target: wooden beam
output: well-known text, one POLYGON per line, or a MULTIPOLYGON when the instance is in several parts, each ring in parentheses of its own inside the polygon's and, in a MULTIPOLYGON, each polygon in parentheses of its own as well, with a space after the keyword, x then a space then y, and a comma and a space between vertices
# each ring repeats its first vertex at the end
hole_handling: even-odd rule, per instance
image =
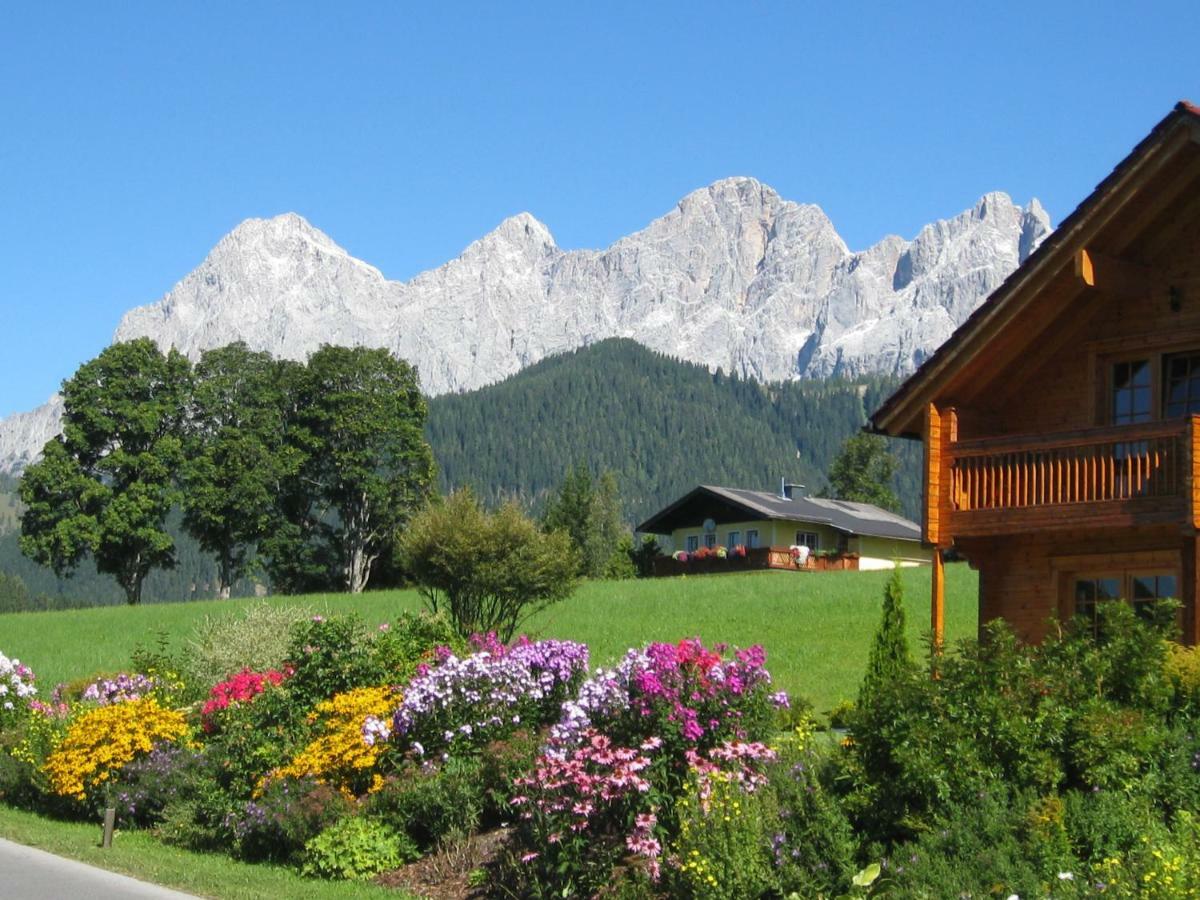
POLYGON ((1200 469, 1200 419, 1200 414, 1191 414, 1188 419, 1188 424, 1184 470, 1185 495, 1188 505, 1190 531, 1200 532, 1200 469))
POLYGON ((931 585, 931 619, 932 651, 935 657, 942 652, 944 636, 945 577, 942 550, 934 547, 932 562, 931 585))
POLYGON ((924 473, 925 501, 922 524, 925 541, 938 546, 940 540, 940 527, 942 455, 943 450, 941 416, 937 407, 933 403, 927 405, 924 427, 924 473))
POLYGON ((1168 286, 1166 280, 1158 270, 1130 261, 1108 256, 1093 250, 1084 248, 1077 251, 1074 258, 1075 276, 1087 287, 1123 299, 1143 299, 1147 297, 1166 297, 1168 286))
POLYGON ((1194 533, 1183 537, 1181 550, 1180 595, 1179 599, 1182 605, 1182 643, 1193 646, 1200 644, 1200 577, 1200 541, 1194 533))

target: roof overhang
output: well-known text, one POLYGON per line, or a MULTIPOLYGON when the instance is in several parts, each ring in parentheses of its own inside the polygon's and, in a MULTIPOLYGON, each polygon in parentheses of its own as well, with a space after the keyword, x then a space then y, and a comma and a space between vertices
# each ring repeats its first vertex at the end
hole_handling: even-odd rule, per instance
POLYGON ((1200 205, 1200 108, 1181 102, 1154 129, 1030 256, 870 418, 869 431, 900 437, 919 437, 927 404, 965 403, 989 390, 989 379, 1017 364, 1023 353, 1047 328, 1070 310, 1075 311, 1074 301, 1095 287, 1098 270, 1115 279, 1136 278, 1145 261, 1128 257, 1140 237, 1152 225, 1200 205))
POLYGON ((694 526, 705 519, 712 518, 716 524, 743 521, 751 521, 768 518, 762 512, 702 485, 697 487, 636 527, 636 531, 648 534, 668 535, 678 528, 694 526))

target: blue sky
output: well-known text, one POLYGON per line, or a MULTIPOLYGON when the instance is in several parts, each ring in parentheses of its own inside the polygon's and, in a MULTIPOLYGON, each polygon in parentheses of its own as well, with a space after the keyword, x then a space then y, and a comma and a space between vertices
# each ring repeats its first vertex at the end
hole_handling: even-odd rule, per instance
POLYGON ((853 249, 893 232, 911 238, 924 223, 962 211, 988 190, 1005 190, 1021 203, 1036 195, 1058 222, 1181 97, 1200 99, 1200 62, 1188 43, 1200 25, 1200 3, 841 4, 782 3, 643 3, 577 4, 217 3, 21 4, 6 9, 0 46, 0 417, 40 404, 84 361, 103 349, 125 309, 157 300, 243 218, 295 211, 395 279, 447 261, 507 216, 526 209, 547 224, 563 248, 602 247, 667 211, 688 191, 730 175, 754 175, 790 199, 820 204, 853 249))

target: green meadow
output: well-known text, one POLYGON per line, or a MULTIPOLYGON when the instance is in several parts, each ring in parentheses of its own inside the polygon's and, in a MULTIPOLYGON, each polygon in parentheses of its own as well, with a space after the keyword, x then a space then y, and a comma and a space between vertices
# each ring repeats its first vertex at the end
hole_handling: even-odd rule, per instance
MULTIPOLYGON (((882 595, 890 572, 772 572, 584 583, 571 598, 532 617, 522 630, 537 637, 569 638, 589 644, 593 665, 613 663, 630 647, 693 636, 737 646, 765 645, 770 669, 779 687, 810 701, 822 713, 840 700, 853 698, 865 666, 871 637, 879 621, 882 595)), ((182 647, 203 617, 234 615, 254 603, 301 606, 323 615, 355 612, 372 625, 423 606, 417 591, 401 590, 349 595, 317 595, 89 609, 0 615, 0 651, 32 666, 44 692, 58 682, 125 669, 136 646, 154 644, 161 634, 172 648, 182 647)), ((976 635, 977 626, 977 576, 965 564, 947 565, 946 637, 949 642, 976 635)), ((930 570, 923 568, 902 571, 909 631, 914 652, 922 653, 929 628, 930 570)))

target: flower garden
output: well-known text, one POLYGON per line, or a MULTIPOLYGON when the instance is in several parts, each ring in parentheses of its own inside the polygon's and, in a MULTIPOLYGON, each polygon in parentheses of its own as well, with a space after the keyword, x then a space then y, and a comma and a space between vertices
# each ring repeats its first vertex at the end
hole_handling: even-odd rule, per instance
POLYGON ((1200 888, 1200 660, 1124 610, 1113 609, 1097 639, 1073 629, 1037 648, 1023 647, 1000 629, 941 658, 938 679, 900 656, 864 685, 857 704, 834 718, 846 731, 820 731, 802 703, 773 687, 763 649, 707 645, 697 638, 632 648, 611 667, 592 667, 586 645, 566 640, 459 638, 447 622, 421 613, 370 629, 352 616, 305 616, 283 634, 254 642, 255 656, 213 682, 194 673, 213 670, 199 646, 138 652, 128 670, 46 689, 29 668, 0 654, 0 803, 98 823, 105 809, 115 809, 119 829, 145 829, 164 842, 192 850, 291 865, 310 878, 377 878, 396 887, 428 861, 470 860, 461 880, 475 896, 790 898, 855 896, 1194 897, 1200 888), (486 843, 483 856, 463 850, 486 843))

